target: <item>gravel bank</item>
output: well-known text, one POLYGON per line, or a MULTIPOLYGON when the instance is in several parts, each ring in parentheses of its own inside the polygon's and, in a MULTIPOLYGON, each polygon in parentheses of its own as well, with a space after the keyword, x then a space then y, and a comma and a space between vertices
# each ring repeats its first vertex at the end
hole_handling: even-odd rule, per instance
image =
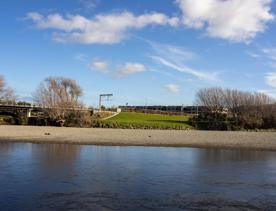
POLYGON ((65 143, 76 144, 111 145, 134 146, 160 146, 183 147, 201 147, 224 148, 246 149, 269 150, 276 151, 276 132, 235 132, 201 131, 189 130, 185 131, 163 130, 138 130, 116 129, 81 128, 69 128, 47 127, 17 126, 2 126, 0 128, 0 142, 21 142, 44 143, 65 143))

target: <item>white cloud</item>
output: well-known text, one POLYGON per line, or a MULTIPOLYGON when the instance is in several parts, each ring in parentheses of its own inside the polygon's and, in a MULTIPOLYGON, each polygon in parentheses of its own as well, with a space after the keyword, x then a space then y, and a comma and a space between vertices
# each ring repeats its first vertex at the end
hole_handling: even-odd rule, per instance
POLYGON ((96 71, 105 74, 107 74, 114 77, 114 79, 120 79, 129 75, 130 75, 142 72, 148 71, 146 67, 142 64, 138 63, 134 63, 128 62, 120 66, 119 67, 116 72, 110 72, 109 69, 109 64, 107 61, 95 59, 89 64, 89 68, 93 71, 96 71))
POLYGON ((30 19, 34 21, 34 22, 38 22, 42 21, 44 17, 39 13, 35 12, 31 12, 27 14, 26 19, 30 19))
MULTIPOLYGON (((250 41, 259 33, 265 31, 267 23, 275 19, 271 11, 272 0, 176 0, 179 7, 182 12, 182 17, 170 16, 162 13, 154 12, 137 15, 127 11, 119 13, 101 14, 96 15, 91 18, 88 18, 81 15, 68 15, 64 16, 57 13, 45 16, 37 12, 31 12, 27 14, 27 19, 32 20, 38 29, 50 29, 54 30, 54 40, 61 42, 68 42, 86 44, 93 44, 97 43, 104 44, 113 44, 118 43, 125 39, 129 30, 140 29, 150 25, 159 25, 176 27, 182 25, 198 29, 205 29, 208 35, 212 37, 222 38, 227 40, 239 42, 246 42, 250 41)), ((93 8, 97 4, 99 0, 79 0, 79 2, 87 8, 93 8)))
POLYGON ((272 87, 272 88, 276 88, 276 72, 272 73, 268 73, 265 77, 266 84, 272 87))
POLYGON ((196 54, 183 48, 177 46, 160 44, 148 41, 147 41, 152 47, 154 51, 154 55, 151 56, 152 59, 158 63, 165 66, 170 68, 179 72, 186 73, 192 75, 198 79, 208 81, 218 81, 218 73, 212 72, 207 72, 191 68, 186 63, 191 60, 193 60, 198 57, 197 56, 196 54))
POLYGON ((121 78, 129 75, 138 73, 147 71, 145 66, 143 64, 137 63, 126 63, 125 65, 120 68, 117 72, 115 77, 117 78, 121 78))
POLYGON ((199 29, 206 29, 208 35, 210 36, 238 42, 247 42, 251 40, 260 32, 264 31, 268 22, 274 19, 274 16, 271 12, 271 6, 272 0, 176 0, 183 13, 183 22, 186 26, 199 29))
POLYGON ((165 84, 165 89, 166 87, 167 91, 174 93, 178 93, 180 90, 180 89, 179 85, 173 84, 167 84, 166 86, 165 84))
POLYGON ((102 44, 113 44, 118 43, 125 39, 127 34, 128 30, 135 29, 140 29, 150 25, 162 25, 177 26, 180 20, 176 17, 169 17, 162 13, 153 12, 137 16, 128 11, 120 13, 104 14, 97 15, 90 19, 80 15, 68 15, 65 17, 59 14, 51 14, 47 16, 44 16, 36 12, 32 12, 27 14, 27 19, 32 20, 35 24, 37 28, 42 29, 54 29, 54 40, 60 42, 66 42, 88 44, 93 44, 97 43, 102 44))
POLYGON ((105 61, 98 60, 94 60, 89 66, 92 71, 97 71, 103 73, 107 73, 109 72, 108 67, 108 63, 105 61))

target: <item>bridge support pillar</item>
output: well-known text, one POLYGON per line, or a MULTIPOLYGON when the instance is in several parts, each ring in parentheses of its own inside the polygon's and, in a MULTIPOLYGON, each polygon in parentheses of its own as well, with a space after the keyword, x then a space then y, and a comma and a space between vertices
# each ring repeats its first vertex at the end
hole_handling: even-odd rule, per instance
POLYGON ((28 109, 27 112, 27 118, 30 118, 31 116, 31 109, 28 109))

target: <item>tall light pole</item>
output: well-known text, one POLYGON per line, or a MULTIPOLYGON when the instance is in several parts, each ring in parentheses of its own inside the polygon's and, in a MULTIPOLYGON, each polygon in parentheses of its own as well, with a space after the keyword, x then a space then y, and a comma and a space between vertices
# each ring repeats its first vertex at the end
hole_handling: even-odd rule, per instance
POLYGON ((108 101, 109 98, 113 96, 113 94, 100 94, 99 97, 99 111, 101 111, 101 107, 102 101, 105 97, 108 101))

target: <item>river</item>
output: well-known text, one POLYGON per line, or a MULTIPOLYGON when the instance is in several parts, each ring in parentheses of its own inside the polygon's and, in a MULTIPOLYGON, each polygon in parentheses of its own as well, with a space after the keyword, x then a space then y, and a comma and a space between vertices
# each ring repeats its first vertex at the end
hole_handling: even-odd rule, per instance
POLYGON ((48 144, 0 143, 0 210, 132 210, 250 210, 276 210, 276 152, 210 149, 182 148, 156 147, 130 147, 48 144))

